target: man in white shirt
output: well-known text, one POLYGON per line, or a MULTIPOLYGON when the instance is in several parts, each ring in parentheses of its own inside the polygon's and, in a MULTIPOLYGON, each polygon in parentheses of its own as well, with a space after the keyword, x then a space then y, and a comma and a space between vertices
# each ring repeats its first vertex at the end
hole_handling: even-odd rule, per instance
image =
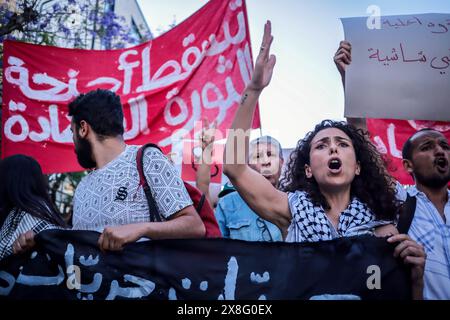
POLYGON ((199 216, 192 205, 192 202, 175 168, 165 156, 156 148, 146 148, 143 161, 144 172, 162 218, 162 222, 151 222, 148 204, 143 189, 139 185, 136 156, 139 147, 126 145, 124 141, 123 114, 119 96, 110 91, 98 89, 86 94, 82 94, 69 104, 69 114, 72 118, 71 127, 76 154, 81 167, 95 169, 81 181, 75 192, 74 201, 73 229, 100 231, 99 245, 102 250, 121 250, 125 244, 136 241, 144 237, 153 239, 172 238, 198 238, 205 236, 205 228, 199 216))
POLYGON ((412 135, 403 146, 402 154, 404 168, 414 177, 415 185, 405 189, 398 183, 397 188, 397 196, 401 201, 406 201, 407 197, 415 197, 416 203, 414 214, 407 234, 414 240, 423 245, 427 256, 424 277, 424 299, 450 299, 450 192, 447 187, 450 180, 450 148, 447 138, 441 133, 431 129, 423 129, 412 135))
MULTIPOLYGON (((411 175, 415 181, 415 185, 406 189, 401 184, 397 183, 397 198, 401 201, 407 201, 408 195, 416 199, 411 223, 407 232, 410 238, 421 244, 424 248, 427 255, 424 273, 424 289, 423 293, 424 299, 440 299, 450 300, 450 193, 448 186, 450 179, 450 147, 447 139, 441 132, 431 129, 422 129, 411 136, 405 143, 402 150, 403 166, 411 175)), ((334 61, 341 75, 343 84, 345 84, 345 76, 346 68, 351 62, 351 44, 346 41, 342 41, 334 57, 334 61)), ((351 118, 347 121, 362 129, 367 131, 366 118, 351 118)))

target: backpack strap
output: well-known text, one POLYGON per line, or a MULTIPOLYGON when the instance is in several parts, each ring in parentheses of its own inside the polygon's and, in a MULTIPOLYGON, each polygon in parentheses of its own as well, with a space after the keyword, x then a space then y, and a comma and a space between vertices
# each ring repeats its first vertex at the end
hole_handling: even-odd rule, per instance
POLYGON ((139 175, 139 184, 143 189, 146 196, 147 201, 149 209, 150 217, 151 222, 161 222, 162 220, 159 212, 157 206, 156 202, 153 196, 149 185, 146 179, 143 168, 143 162, 144 152, 146 148, 150 147, 160 149, 158 146, 152 143, 148 143, 148 144, 141 146, 138 151, 136 157, 137 168, 139 175))
POLYGON ((203 192, 202 195, 196 208, 196 210, 199 214, 200 213, 205 201, 206 197, 206 196, 203 192))
POLYGON ((411 225, 414 215, 416 208, 416 204, 417 200, 416 197, 408 195, 407 198, 402 207, 400 211, 399 220, 397 226, 399 233, 403 234, 407 234, 411 225))

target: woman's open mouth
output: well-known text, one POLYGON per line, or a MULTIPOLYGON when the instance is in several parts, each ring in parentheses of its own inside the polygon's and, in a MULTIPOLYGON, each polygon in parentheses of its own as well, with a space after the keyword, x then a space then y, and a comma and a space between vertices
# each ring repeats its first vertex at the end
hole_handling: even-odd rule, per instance
POLYGON ((338 158, 331 158, 328 163, 328 167, 332 173, 338 173, 340 172, 342 167, 342 163, 340 159, 338 158))
POLYGON ((447 159, 443 157, 439 157, 435 159, 435 164, 438 170, 439 171, 444 173, 447 172, 449 164, 447 159))

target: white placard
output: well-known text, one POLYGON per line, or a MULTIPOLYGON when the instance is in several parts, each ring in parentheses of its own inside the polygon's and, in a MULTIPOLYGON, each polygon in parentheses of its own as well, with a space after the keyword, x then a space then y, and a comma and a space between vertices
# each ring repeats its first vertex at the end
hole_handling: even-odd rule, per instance
POLYGON ((353 117, 431 120, 450 121, 450 14, 420 14, 412 15, 372 17, 342 18, 346 40, 352 44, 352 61, 346 72, 345 107, 345 117, 353 117))

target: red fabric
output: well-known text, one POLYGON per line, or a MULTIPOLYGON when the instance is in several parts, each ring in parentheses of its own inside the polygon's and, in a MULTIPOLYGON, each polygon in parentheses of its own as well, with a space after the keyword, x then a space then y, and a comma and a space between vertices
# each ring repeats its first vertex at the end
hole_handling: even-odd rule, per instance
MULTIPOLYGON (((211 205, 207 199, 205 199, 199 211, 198 212, 204 224, 206 231, 206 238, 215 238, 222 237, 222 235, 216 219, 214 213, 214 211, 211 205)), ((183 182, 193 202, 194 207, 197 209, 203 194, 198 189, 187 182, 183 182)))
MULTIPOLYGON (((165 153, 170 153, 179 139, 172 140, 177 129, 185 129, 188 134, 181 137, 186 140, 193 139, 195 122, 206 116, 211 123, 218 118, 218 129, 224 133, 230 127, 243 90, 250 77, 252 66, 251 47, 245 2, 212 0, 181 24, 154 40, 129 49, 100 51, 75 49, 68 49, 9 41, 4 42, 4 63, 2 122, 2 157, 20 153, 34 157, 41 165, 45 173, 81 171, 76 159, 67 113, 67 105, 76 95, 98 88, 111 89, 120 95, 123 104, 126 123, 125 141, 129 144, 141 145, 151 141, 162 147, 165 153)), ((260 127, 259 112, 255 114, 254 128, 260 127)))
POLYGON ((368 129, 371 134, 371 138, 381 153, 385 155, 388 161, 389 169, 390 173, 402 184, 414 184, 413 180, 409 174, 403 169, 401 152, 403 145, 410 136, 417 131, 423 128, 432 128, 441 132, 450 140, 450 122, 440 122, 415 120, 415 121, 380 119, 368 119, 367 121, 368 129))

